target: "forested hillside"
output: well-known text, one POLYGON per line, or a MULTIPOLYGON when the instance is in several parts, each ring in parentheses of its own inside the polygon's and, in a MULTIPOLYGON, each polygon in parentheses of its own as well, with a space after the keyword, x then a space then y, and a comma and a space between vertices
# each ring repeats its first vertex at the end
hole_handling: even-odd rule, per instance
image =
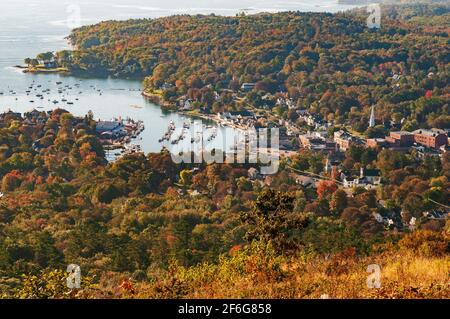
MULTIPOLYGON (((209 16, 176 16, 151 20, 112 21, 76 29, 69 38, 78 49, 72 52, 64 52, 61 59, 75 72, 145 77, 146 92, 159 94, 174 105, 180 97, 186 95, 195 101, 194 105, 199 108, 203 106, 214 112, 245 108, 246 103, 262 108, 265 104, 274 107, 264 96, 268 93, 274 94, 286 92, 295 104, 338 124, 350 124, 361 130, 369 114, 369 107, 375 103, 379 120, 399 122, 407 129, 422 127, 443 127, 449 124, 448 94, 449 70, 449 5, 387 6, 382 8, 382 27, 375 30, 367 28, 365 10, 337 14, 292 12, 233 17, 209 16), (227 88, 236 92, 245 82, 256 82, 256 89, 247 93, 245 100, 233 100, 227 88), (214 100, 214 90, 222 95, 220 101, 214 100)), ((271 109, 287 118, 291 115, 286 108, 271 109)))

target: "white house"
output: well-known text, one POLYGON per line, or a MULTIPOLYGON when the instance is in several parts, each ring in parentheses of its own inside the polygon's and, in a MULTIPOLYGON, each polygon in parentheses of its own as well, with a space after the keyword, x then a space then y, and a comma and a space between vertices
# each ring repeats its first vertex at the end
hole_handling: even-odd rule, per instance
POLYGON ((352 188, 356 187, 361 186, 360 183, 359 178, 355 178, 350 176, 344 176, 343 181, 344 187, 347 188, 352 188))
POLYGON ((253 90, 256 85, 256 83, 243 83, 241 87, 242 90, 244 91, 248 91, 253 90))
POLYGON ((368 188, 381 184, 381 178, 379 170, 361 168, 359 176, 354 176, 349 172, 341 172, 340 178, 343 182, 345 188, 363 187, 368 188))
POLYGON ((191 110, 192 108, 192 104, 191 106, 192 100, 189 99, 185 101, 183 108, 183 110, 191 110))
POLYGON ((295 174, 295 180, 297 184, 303 186, 307 188, 314 187, 315 187, 316 184, 314 179, 308 176, 299 175, 295 174))

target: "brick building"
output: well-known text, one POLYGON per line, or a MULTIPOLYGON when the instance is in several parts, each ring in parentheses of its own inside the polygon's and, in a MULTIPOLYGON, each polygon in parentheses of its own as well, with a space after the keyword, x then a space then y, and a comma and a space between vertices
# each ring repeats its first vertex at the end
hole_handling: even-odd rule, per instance
POLYGON ((372 139, 367 139, 366 144, 367 147, 372 148, 383 147, 387 145, 386 139, 382 138, 374 138, 372 139))
POLYGON ((398 131, 394 132, 391 132, 389 136, 387 137, 386 138, 386 142, 393 145, 393 146, 402 147, 408 147, 413 145, 415 141, 414 134, 404 131, 398 131))
POLYGON ((448 141, 448 137, 445 131, 437 129, 429 129, 431 130, 424 129, 420 129, 413 132, 414 136, 414 141, 417 143, 429 148, 437 149, 444 145, 447 145, 448 141))
POLYGON ((350 147, 351 144, 354 143, 354 139, 349 133, 342 130, 335 132, 334 133, 334 143, 335 141, 341 151, 347 151, 350 147))
POLYGON ((309 134, 300 135, 299 138, 301 145, 302 148, 318 151, 336 151, 337 146, 335 142, 333 141, 328 140, 316 134, 312 134, 308 133, 309 134))

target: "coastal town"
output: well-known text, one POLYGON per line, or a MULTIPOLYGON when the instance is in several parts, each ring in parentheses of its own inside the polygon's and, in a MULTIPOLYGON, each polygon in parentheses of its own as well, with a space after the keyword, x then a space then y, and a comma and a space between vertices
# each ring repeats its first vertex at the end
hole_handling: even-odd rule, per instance
MULTIPOLYGON (((449 270, 450 242, 450 78, 449 32, 450 8, 447 0, 383 0, 363 8, 370 0, 261 1, 244 4, 242 0, 193 1, 156 1, 150 9, 148 0, 102 4, 97 1, 75 0, 68 3, 43 0, 38 4, 12 0, 4 4, 0 16, 4 27, 0 35, 0 238, 0 299, 140 299, 207 300, 251 300, 226 309, 231 316, 249 314, 281 316, 272 301, 291 299, 447 299, 450 294, 449 270), (269 301, 251 306, 255 298, 269 301)), ((175 313, 177 309, 166 303, 163 313, 175 313)), ((203 307, 197 314, 215 315, 203 307)), ((179 306, 178 314, 193 312, 179 306)))
MULTIPOLYGON (((283 93, 279 93, 274 96, 266 95, 266 99, 276 100, 275 105, 284 107, 293 112, 295 121, 277 116, 272 112, 268 112, 248 105, 248 109, 237 111, 225 111, 214 114, 210 110, 203 108, 194 111, 193 106, 194 101, 184 96, 180 98, 175 109, 179 113, 213 122, 218 126, 224 126, 243 131, 254 128, 278 128, 280 132, 280 148, 287 154, 295 154, 295 150, 306 149, 331 153, 341 153, 347 151, 351 145, 355 145, 378 149, 388 148, 392 150, 406 153, 414 150, 421 155, 440 156, 450 150, 450 129, 440 129, 434 128, 405 131, 399 130, 399 125, 392 123, 378 123, 376 116, 376 109, 372 105, 370 117, 367 123, 367 128, 381 127, 389 133, 385 136, 375 137, 367 137, 361 134, 357 134, 348 125, 337 125, 324 119, 318 114, 313 114, 294 105, 294 102, 283 93)), ((233 99, 237 102, 244 100, 246 93, 255 87, 256 83, 243 83, 239 92, 232 94, 233 99)), ((215 101, 220 101, 222 92, 214 91, 215 101)), ((167 89, 172 86, 165 84, 160 89, 167 89)), ((148 98, 155 95, 143 93, 144 96, 148 98)), ((169 123, 169 132, 171 127, 174 123, 169 123)))
MULTIPOLYGON (((221 111, 214 113, 210 108, 198 107, 198 102, 186 94, 178 98, 175 104, 166 102, 159 93, 143 91, 142 95, 153 102, 186 116, 192 119, 185 122, 180 135, 174 136, 176 128, 173 122, 168 123, 167 132, 158 140, 162 145, 166 142, 170 145, 177 144, 185 138, 194 118, 200 118, 216 125, 243 131, 254 128, 278 128, 280 133, 280 152, 287 157, 297 154, 298 150, 305 149, 326 153, 328 157, 334 158, 333 163, 337 163, 339 158, 353 145, 362 146, 379 150, 387 148, 395 151, 407 153, 413 150, 420 156, 441 156, 449 150, 449 129, 444 130, 434 128, 405 131, 399 130, 399 125, 395 123, 378 123, 374 106, 372 107, 370 117, 367 124, 368 128, 382 127, 387 132, 387 136, 368 137, 356 132, 347 125, 337 125, 325 119, 319 114, 310 112, 306 109, 298 107, 288 94, 281 92, 272 94, 268 93, 261 97, 261 107, 256 107, 246 101, 247 94, 257 89, 257 83, 247 82, 241 84, 238 90, 223 89, 218 91, 212 90, 213 102, 223 102, 224 95, 231 98, 231 102, 244 105, 243 109, 236 111, 221 111), (271 111, 273 107, 287 109, 292 115, 288 118, 282 117, 271 111)), ((144 128, 142 121, 115 119, 108 121, 98 121, 97 130, 107 150, 113 152, 114 156, 126 153, 140 151, 142 146, 130 144, 132 139, 136 140, 144 128)), ((57 71, 64 66, 64 58, 49 52, 40 55, 34 59, 26 59, 27 66, 18 66, 26 72, 57 71)), ((50 101, 56 105, 60 104, 73 105, 78 99, 70 102, 65 96, 78 90, 78 95, 82 94, 79 82, 72 85, 65 85, 61 82, 56 82, 57 90, 62 99, 50 101)), ((33 82, 26 92, 27 96, 33 96, 42 100, 52 92, 33 82)), ((159 92, 171 91, 174 85, 166 82, 159 87, 159 92)), ((214 129, 208 137, 202 136, 203 140, 211 141, 218 135, 214 129)), ((198 143, 200 138, 198 135, 190 137, 191 143, 198 143)), ((102 96, 102 90, 92 86, 90 88, 102 96)), ((397 82, 402 76, 395 73, 392 78, 397 82)), ((355 182, 349 183, 347 179, 344 184, 355 186, 355 182)), ((214 128, 210 125, 203 125, 209 129, 214 128)), ((16 91, 12 90, 8 93, 14 95, 16 91)), ((431 72, 427 77, 432 77, 431 72)))
MULTIPOLYGON (((338 125, 324 119, 321 115, 296 106, 293 100, 288 98, 286 94, 281 92, 272 95, 267 93, 263 98, 267 106, 257 108, 247 103, 246 108, 238 111, 222 111, 214 113, 205 108, 194 109, 195 102, 184 95, 180 98, 174 111, 186 116, 186 120, 181 127, 177 127, 173 121, 169 121, 166 132, 158 138, 162 148, 169 148, 187 139, 194 145, 212 142, 218 136, 217 127, 228 127, 245 134, 248 130, 263 128, 277 128, 279 132, 279 153, 289 163, 305 151, 310 151, 322 156, 321 170, 315 172, 300 170, 288 165, 289 175, 299 186, 308 189, 317 189, 322 181, 331 181, 351 196, 361 188, 368 190, 374 190, 386 183, 379 168, 368 166, 362 166, 357 169, 348 169, 345 164, 346 154, 354 147, 371 150, 377 153, 384 149, 406 154, 413 152, 417 158, 441 157, 450 150, 449 141, 449 129, 426 128, 407 131, 394 123, 380 123, 376 115, 376 109, 373 105, 366 125, 368 129, 383 128, 385 136, 368 137, 354 131, 350 126, 338 125), (287 118, 270 111, 269 105, 286 108, 292 115, 287 118), (202 131, 190 134, 196 117, 206 121, 202 131)), ((104 148, 108 161, 114 161, 126 155, 142 152, 142 139, 140 135, 145 129, 143 121, 120 117, 107 120, 95 120, 94 130, 104 148)), ((406 223, 401 211, 387 209, 384 201, 378 203, 386 213, 374 213, 373 218, 385 227, 399 230, 414 229, 417 217, 413 217, 406 223)), ((28 126, 43 126, 56 114, 67 112, 59 107, 52 111, 45 111, 34 109, 22 114, 9 111, 0 115, 0 120, 4 118, 23 118, 28 126)), ((232 99, 236 102, 244 103, 247 93, 255 89, 256 83, 243 83, 238 91, 214 92, 214 99, 219 102, 224 94, 231 94, 232 99)), ((436 209, 423 211, 423 217, 432 220, 444 220, 450 212, 449 207, 438 203, 436 209)), ((252 181, 271 186, 272 176, 262 176, 255 167, 249 167, 248 178, 252 181)), ((51 92, 33 81, 26 93, 28 97, 33 95, 42 100, 51 92)), ((72 86, 57 82, 58 94, 62 96, 61 103, 73 104, 63 96, 74 90, 81 90, 79 82, 72 86)), ((32 147, 38 152, 42 144, 41 140, 37 138, 32 147)), ((83 121, 83 118, 74 118, 74 125, 83 121)), ((92 90, 101 95, 103 91, 91 86, 92 90)), ((170 89, 170 84, 164 84, 161 89, 170 89)), ((153 98, 144 92, 144 97, 153 98)), ((12 89, 9 94, 16 94, 12 89)), ((51 101, 56 105, 59 101, 51 101)))
MULTIPOLYGON (((405 153, 413 151, 417 153, 419 158, 427 156, 441 156, 449 150, 448 132, 437 129, 420 129, 412 132, 400 131, 392 131, 386 138, 366 139, 353 135, 342 129, 334 132, 330 137, 327 131, 328 124, 306 112, 299 112, 302 120, 310 126, 319 129, 302 134, 289 134, 285 125, 277 126, 283 134, 280 140, 280 146, 287 152, 285 159, 301 154, 302 150, 307 150, 322 154, 326 160, 321 172, 315 173, 299 170, 289 166, 290 178, 294 179, 298 185, 307 189, 317 189, 322 181, 333 181, 350 196, 361 187, 368 190, 375 189, 384 183, 380 170, 369 167, 362 167, 357 171, 345 169, 343 162, 347 151, 354 146, 377 150, 388 149, 405 153), (281 143, 282 140, 297 141, 296 143, 281 143)), ((116 118, 108 121, 102 120, 94 121, 94 130, 103 146, 108 160, 113 161, 125 155, 142 152, 141 145, 132 141, 139 141, 139 135, 144 129, 142 122, 131 119, 116 118)), ((40 130, 39 127, 45 127, 50 119, 58 118, 67 111, 60 109, 45 112, 34 109, 23 114, 17 112, 9 111, 0 114, 0 122, 13 119, 20 120, 31 129, 40 130)), ((384 214, 377 213, 372 216, 378 222, 389 228, 404 229, 410 229, 415 227, 415 216, 407 224, 402 217, 402 212, 397 210, 389 210, 384 214)), ((249 112, 217 114, 217 122, 223 125, 227 125, 240 129, 254 124, 258 120, 249 112)), ((184 139, 184 135, 193 123, 193 119, 184 123, 181 136, 172 137, 176 128, 173 122, 169 122, 168 131, 161 140, 175 144, 184 139)), ((438 204, 438 209, 422 211, 424 218, 442 220, 450 214, 450 207, 438 204)), ((273 177, 261 175, 257 169, 251 166, 248 170, 248 178, 263 185, 270 185, 273 177)), ((45 143, 45 135, 33 142, 33 149, 38 153, 45 143)), ((87 118, 93 119, 90 113, 87 117, 74 117, 72 125, 75 127, 85 122, 87 118)), ((198 143, 203 137, 192 138, 191 143, 198 143)), ((367 125, 375 125, 373 116, 367 125)), ((207 141, 214 139, 216 133, 212 133, 207 141)), ((382 202, 378 202, 381 206, 386 205, 382 202)))
MULTIPOLYGON (((184 95, 180 98, 175 109, 182 114, 214 122, 218 126, 230 127, 236 130, 244 132, 250 129, 267 128, 277 128, 279 132, 279 152, 289 163, 290 159, 301 155, 303 151, 310 151, 316 154, 321 154, 324 159, 323 168, 320 172, 302 171, 288 166, 290 177, 294 179, 299 186, 311 189, 317 189, 322 181, 330 181, 346 192, 348 196, 353 196, 362 188, 368 190, 375 190, 386 183, 379 168, 362 166, 356 170, 352 170, 345 167, 346 154, 354 147, 367 150, 375 155, 384 150, 388 150, 402 154, 413 154, 420 161, 435 157, 440 160, 450 149, 450 129, 427 128, 417 129, 411 131, 401 130, 401 126, 393 122, 387 123, 379 121, 376 115, 377 111, 375 106, 371 106, 371 112, 366 124, 368 130, 377 130, 386 132, 384 136, 368 137, 363 134, 355 132, 349 125, 337 125, 325 119, 319 114, 297 107, 294 102, 283 93, 278 93, 273 95, 268 94, 263 98, 273 102, 275 106, 281 106, 293 113, 292 119, 280 117, 269 111, 270 107, 255 108, 247 104, 245 109, 238 111, 223 111, 215 114, 204 108, 194 110, 195 101, 184 95)), ((389 229, 406 230, 415 228, 416 216, 405 222, 402 210, 394 210, 386 208, 386 203, 381 201, 377 204, 386 211, 383 215, 375 212, 372 218, 389 229)), ((213 94, 216 101, 220 101, 222 94, 231 94, 235 102, 240 102, 244 101, 246 94, 255 88, 256 83, 243 83, 238 92, 231 92, 227 90, 213 94)), ((439 220, 444 220, 450 213, 450 207, 436 202, 437 209, 426 210, 422 212, 424 218, 439 220)), ((272 177, 260 175, 257 169, 251 166, 248 170, 248 177, 254 181, 258 181, 263 185, 271 185, 272 177)), ((170 89, 172 85, 166 84, 161 89, 170 89)), ((171 123, 166 138, 173 129, 170 129, 171 123)), ((188 124, 185 129, 189 128, 188 124)))

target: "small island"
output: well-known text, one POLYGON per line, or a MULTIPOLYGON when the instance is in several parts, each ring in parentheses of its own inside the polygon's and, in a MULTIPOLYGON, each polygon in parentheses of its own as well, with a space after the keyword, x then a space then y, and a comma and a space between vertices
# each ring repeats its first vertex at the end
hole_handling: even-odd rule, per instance
POLYGON ((47 52, 39 54, 36 58, 26 58, 24 61, 25 65, 16 65, 16 68, 22 69, 24 73, 59 73, 68 74, 71 72, 67 66, 68 61, 66 59, 65 51, 60 51, 56 55, 52 52, 47 52))

